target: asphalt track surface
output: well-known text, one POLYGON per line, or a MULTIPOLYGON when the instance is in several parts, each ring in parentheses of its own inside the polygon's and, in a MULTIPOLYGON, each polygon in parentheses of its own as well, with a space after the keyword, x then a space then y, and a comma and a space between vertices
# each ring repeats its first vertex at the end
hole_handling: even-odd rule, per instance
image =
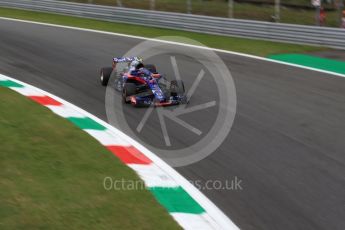
MULTIPOLYGON (((217 180, 224 181, 237 177, 242 180, 242 190, 204 190, 202 191, 242 229, 345 229, 345 116, 345 79, 325 74, 283 65, 227 54, 218 54, 231 70, 237 93, 237 111, 232 130, 223 143, 213 154, 201 161, 185 167, 175 168, 188 179, 195 181, 217 180)), ((115 54, 120 56, 142 40, 16 22, 0 20, 0 72, 46 90, 86 110, 102 119, 106 120, 105 105, 105 89, 99 85, 97 76, 99 67, 108 63, 115 54)), ((145 138, 159 146, 162 142, 160 129, 152 119, 146 125, 145 138)), ((208 122, 212 122, 214 111, 209 111, 190 114, 186 119, 206 127, 208 122)), ((173 138, 174 147, 189 144, 191 133, 181 131, 169 130, 173 138)), ((200 84, 198 91, 201 95, 211 95, 207 79, 205 84, 200 84)), ((130 119, 139 119, 142 113, 127 107, 130 119)), ((157 68, 169 72, 168 65, 161 64, 157 68)), ((188 65, 188 60, 183 64, 183 58, 178 62, 182 65, 188 65)), ((195 104, 200 99, 194 97, 195 104)))

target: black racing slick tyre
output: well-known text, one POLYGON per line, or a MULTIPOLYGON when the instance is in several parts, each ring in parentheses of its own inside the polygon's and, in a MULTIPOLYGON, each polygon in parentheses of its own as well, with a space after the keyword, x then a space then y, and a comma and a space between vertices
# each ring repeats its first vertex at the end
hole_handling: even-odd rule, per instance
POLYGON ((108 83, 112 72, 113 70, 113 68, 111 67, 103 67, 100 72, 100 79, 101 85, 106 86, 107 86, 108 83))
POLYGON ((170 91, 172 96, 183 96, 185 93, 185 89, 184 84, 182 80, 172 80, 170 83, 170 91))
POLYGON ((130 101, 129 102, 128 97, 136 94, 136 85, 133 83, 125 83, 124 87, 123 88, 122 95, 122 99, 123 103, 127 104, 131 102, 130 101))
POLYGON ((151 64, 146 64, 144 67, 150 71, 152 73, 157 73, 157 70, 155 65, 151 64))

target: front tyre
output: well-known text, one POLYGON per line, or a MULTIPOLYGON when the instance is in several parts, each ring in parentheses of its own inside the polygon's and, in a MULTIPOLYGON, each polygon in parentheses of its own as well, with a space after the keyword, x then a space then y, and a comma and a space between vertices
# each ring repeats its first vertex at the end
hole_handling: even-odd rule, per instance
POLYGON ((100 75, 100 79, 101 85, 106 86, 107 86, 108 83, 112 72, 113 70, 113 68, 111 67, 103 67, 102 69, 101 67, 100 75))
POLYGON ((170 90, 171 96, 183 96, 185 93, 185 89, 184 84, 182 80, 172 80, 170 83, 170 90))

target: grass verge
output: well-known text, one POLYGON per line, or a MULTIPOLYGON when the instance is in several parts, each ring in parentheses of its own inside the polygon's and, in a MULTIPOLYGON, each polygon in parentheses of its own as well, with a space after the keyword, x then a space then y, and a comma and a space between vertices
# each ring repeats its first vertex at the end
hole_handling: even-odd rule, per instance
POLYGON ((49 110, 8 89, 0 87, 0 138, 1 142, 0 151, 0 229, 179 229, 178 225, 155 199, 151 193, 145 189, 137 190, 105 190, 103 186, 103 179, 108 176, 115 180, 138 181, 142 183, 135 173, 121 162, 95 140, 72 124, 48 111, 49 110))
POLYGON ((133 25, 122 23, 116 23, 97 20, 66 16, 54 14, 37 12, 5 8, 0 8, 0 16, 4 17, 35 21, 55 24, 99 30, 147 37, 151 38, 161 36, 178 36, 187 37, 198 41, 209 47, 250 54, 265 57, 269 55, 284 53, 302 53, 325 50, 328 49, 314 46, 300 45, 276 42, 258 40, 250 39, 221 36, 175 30, 148 27, 133 25))

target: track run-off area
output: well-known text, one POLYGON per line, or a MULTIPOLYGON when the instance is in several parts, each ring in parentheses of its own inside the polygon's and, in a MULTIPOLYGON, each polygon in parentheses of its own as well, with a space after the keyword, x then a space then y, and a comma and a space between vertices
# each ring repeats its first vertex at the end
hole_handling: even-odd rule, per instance
MULTIPOLYGON (((345 134, 345 81, 342 77, 234 54, 217 53, 231 72, 236 90, 237 105, 235 118, 230 133, 215 152, 201 161, 187 166, 174 168, 188 180, 205 182, 215 180, 223 182, 237 178, 242 181, 240 189, 205 189, 201 191, 212 201, 241 229, 343 229, 345 225, 345 202, 344 198, 345 184, 345 144, 344 140, 345 134)), ((99 68, 111 64, 111 57, 123 55, 143 40, 137 38, 120 36, 7 20, 0 20, 0 73, 17 79, 40 88, 76 105, 103 120, 107 121, 105 102, 106 89, 99 84, 98 75, 99 68)), ((147 143, 157 146, 163 145, 161 129, 153 117, 146 122, 145 131, 139 135, 143 144, 147 143)), ((204 112, 191 113, 185 119, 201 130, 207 130, 214 114, 211 109, 204 112)), ((168 128, 173 145, 177 148, 188 146, 194 141, 190 133, 168 128)), ((212 95, 210 80, 205 77, 198 87, 196 98, 192 97, 191 104, 198 102, 203 95, 212 95)), ((177 59, 182 75, 189 76, 187 68, 194 79, 199 72, 193 72, 193 65, 188 58, 181 57, 177 59)), ((126 108, 128 121, 139 121, 143 114, 134 108, 126 108)), ((160 71, 168 74, 173 71, 170 63, 153 59, 160 71)), ((186 79, 186 88, 193 82, 186 79)), ((161 152, 155 152, 159 157, 161 152)))

